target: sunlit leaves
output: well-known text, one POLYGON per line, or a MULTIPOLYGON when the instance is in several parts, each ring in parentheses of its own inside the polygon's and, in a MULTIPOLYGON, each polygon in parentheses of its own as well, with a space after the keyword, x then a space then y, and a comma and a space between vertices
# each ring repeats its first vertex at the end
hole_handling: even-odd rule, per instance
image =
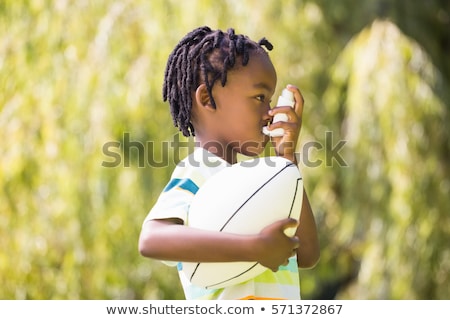
POLYGON ((447 286, 430 274, 431 261, 443 261, 447 254, 445 248, 433 246, 433 241, 444 242, 448 238, 450 203, 444 203, 449 191, 442 187, 449 184, 448 167, 448 110, 436 91, 440 76, 425 53, 415 42, 403 35, 396 26, 387 21, 377 21, 354 38, 343 52, 334 69, 333 80, 325 101, 336 128, 340 130, 342 139, 347 141, 344 157, 349 161, 349 169, 333 168, 329 173, 338 177, 330 187, 338 194, 339 201, 336 207, 330 207, 326 214, 338 216, 339 223, 333 230, 340 241, 362 261, 355 292, 349 291, 345 297, 382 298, 436 298, 449 291, 447 286), (355 242, 361 242, 365 249, 360 252, 352 249, 355 242), (341 103, 337 109, 336 101, 341 103))
MULTIPOLYGON (((166 58, 180 38, 195 27, 206 24, 214 29, 231 27, 257 40, 266 36, 275 46, 270 55, 277 69, 278 90, 287 83, 298 85, 306 99, 301 143, 319 142, 326 146, 326 132, 332 132, 333 146, 340 140, 346 141, 341 154, 348 166, 303 166, 302 171, 318 223, 322 246, 322 259, 315 269, 302 272, 302 293, 303 297, 333 296, 333 285, 343 298, 448 298, 449 252, 449 125, 446 75, 437 70, 428 56, 441 57, 435 46, 421 47, 392 23, 367 19, 383 8, 375 1, 360 3, 349 10, 350 1, 148 1, 144 0, 94 1, 47 0, 27 1, 3 0, 0 5, 0 264, 1 298, 60 299, 183 298, 175 269, 141 257, 137 251, 137 239, 143 219, 167 181, 178 155, 168 154, 162 143, 173 141, 176 132, 161 93, 166 58), (125 146, 126 133, 133 142, 141 142, 154 160, 165 159, 167 166, 157 168, 147 163, 141 168, 139 149, 125 146), (120 143, 115 150, 121 161, 118 166, 106 167, 101 164, 112 159, 105 155, 103 147, 107 142, 120 143)), ((326 160, 328 149, 311 150, 309 161, 326 160)), ((413 30, 431 30, 415 20, 411 24, 413 30)), ((445 11, 438 10, 436 22, 446 21, 445 11)), ((428 45, 434 32, 426 32, 428 45)))

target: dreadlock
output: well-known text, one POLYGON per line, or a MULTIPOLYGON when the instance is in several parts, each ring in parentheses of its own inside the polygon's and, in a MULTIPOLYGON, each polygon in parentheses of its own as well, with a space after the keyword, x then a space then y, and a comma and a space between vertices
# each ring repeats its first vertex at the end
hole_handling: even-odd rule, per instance
POLYGON ((186 35, 178 44, 169 56, 164 76, 163 95, 164 101, 169 101, 171 114, 175 125, 186 136, 195 135, 194 128, 190 120, 192 101, 192 93, 201 83, 205 84, 214 109, 216 105, 212 95, 212 89, 216 81, 220 79, 221 85, 225 86, 227 79, 227 71, 234 67, 237 57, 241 57, 243 66, 247 65, 252 51, 266 52, 263 46, 270 51, 274 48, 267 39, 263 38, 257 43, 244 35, 236 35, 234 29, 230 28, 226 34, 220 30, 213 31, 209 27, 205 26, 196 29, 186 35))

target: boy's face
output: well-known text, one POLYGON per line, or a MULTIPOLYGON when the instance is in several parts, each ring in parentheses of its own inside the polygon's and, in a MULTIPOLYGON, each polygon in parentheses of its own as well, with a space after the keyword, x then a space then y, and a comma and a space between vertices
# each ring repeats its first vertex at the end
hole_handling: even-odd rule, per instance
POLYGON ((225 88, 219 84, 214 86, 212 92, 216 103, 215 124, 216 137, 221 145, 226 147, 228 151, 238 152, 248 156, 254 156, 261 153, 269 139, 267 136, 262 133, 262 127, 265 126, 270 119, 268 112, 270 108, 270 103, 276 87, 277 78, 275 69, 268 55, 260 53, 252 53, 247 66, 241 66, 239 59, 236 63, 236 68, 229 71, 225 88))

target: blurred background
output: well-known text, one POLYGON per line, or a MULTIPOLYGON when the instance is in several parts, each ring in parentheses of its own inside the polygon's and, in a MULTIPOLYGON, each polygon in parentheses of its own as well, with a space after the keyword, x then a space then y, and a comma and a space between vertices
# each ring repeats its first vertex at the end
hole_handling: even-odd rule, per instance
POLYGON ((315 269, 300 271, 303 299, 450 299, 450 124, 449 120, 450 38, 450 2, 443 0, 340 0, 229 1, 67 0, 0 0, 0 299, 184 299, 176 270, 138 255, 137 243, 142 221, 166 183, 177 161, 189 151, 171 148, 170 142, 183 141, 172 124, 168 107, 162 100, 163 73, 169 53, 184 35, 198 26, 207 25, 214 29, 232 27, 256 40, 266 36, 275 46, 270 55, 278 73, 278 92, 287 82, 301 87, 306 101, 301 139, 301 153, 301 169, 318 224, 322 249, 321 260, 315 269))

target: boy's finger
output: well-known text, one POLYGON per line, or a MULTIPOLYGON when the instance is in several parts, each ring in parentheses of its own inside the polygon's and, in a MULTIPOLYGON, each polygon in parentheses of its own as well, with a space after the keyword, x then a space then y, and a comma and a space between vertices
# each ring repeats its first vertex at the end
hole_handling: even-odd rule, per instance
POLYGON ((297 115, 301 118, 303 111, 304 101, 305 103, 304 98, 299 88, 293 85, 288 85, 287 88, 294 93, 294 97, 295 101, 294 109, 297 115))

